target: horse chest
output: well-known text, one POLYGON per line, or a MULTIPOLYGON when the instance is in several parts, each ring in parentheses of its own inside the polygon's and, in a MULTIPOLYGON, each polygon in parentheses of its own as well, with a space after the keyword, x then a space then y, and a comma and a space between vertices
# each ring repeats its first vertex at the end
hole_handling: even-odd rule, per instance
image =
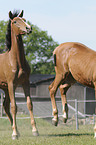
POLYGON ((25 71, 21 70, 20 69, 17 75, 17 83, 21 84, 21 83, 25 81, 27 77, 27 73, 25 71))

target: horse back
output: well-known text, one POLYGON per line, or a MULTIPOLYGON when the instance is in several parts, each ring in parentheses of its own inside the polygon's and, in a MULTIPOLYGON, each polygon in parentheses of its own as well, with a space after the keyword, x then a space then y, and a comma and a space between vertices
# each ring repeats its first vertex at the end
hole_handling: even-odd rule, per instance
POLYGON ((54 50, 53 54, 57 56, 55 56, 56 58, 56 65, 55 69, 57 73, 58 73, 58 72, 62 74, 67 73, 69 73, 70 72, 75 80, 85 85, 93 87, 94 86, 94 82, 96 78, 95 71, 96 73, 96 52, 90 49, 84 45, 80 43, 70 42, 66 43, 64 43, 60 45, 54 50))

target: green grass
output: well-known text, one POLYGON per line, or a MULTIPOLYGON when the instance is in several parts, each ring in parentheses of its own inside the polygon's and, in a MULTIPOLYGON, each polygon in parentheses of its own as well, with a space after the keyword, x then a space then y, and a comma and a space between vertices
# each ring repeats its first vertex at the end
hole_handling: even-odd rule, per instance
POLYGON ((96 145, 96 139, 94 139, 94 134, 93 125, 81 125, 79 126, 79 130, 76 130, 75 124, 73 122, 73 125, 66 125, 61 123, 56 127, 51 125, 51 123, 45 120, 41 119, 36 119, 37 127, 39 132, 39 136, 38 137, 34 137, 32 134, 32 130, 30 122, 30 119, 18 120, 17 119, 17 124, 19 132, 20 132, 20 138, 17 140, 12 140, 11 137, 12 133, 12 129, 11 129, 9 121, 6 119, 0 119, 0 145, 96 145))

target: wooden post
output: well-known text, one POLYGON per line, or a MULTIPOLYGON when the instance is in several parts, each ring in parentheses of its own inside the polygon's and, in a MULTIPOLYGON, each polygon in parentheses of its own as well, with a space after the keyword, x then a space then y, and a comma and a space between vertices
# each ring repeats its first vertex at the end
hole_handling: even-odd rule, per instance
POLYGON ((1 93, 1 118, 3 115, 3 93, 1 93))
POLYGON ((78 103, 76 98, 75 101, 75 105, 76 113, 75 111, 76 121, 76 130, 80 129, 79 128, 78 123, 78 103))
POLYGON ((93 124, 95 124, 95 114, 93 114, 93 124))
POLYGON ((86 113, 86 101, 85 103, 86 99, 86 87, 84 87, 84 116, 86 113))

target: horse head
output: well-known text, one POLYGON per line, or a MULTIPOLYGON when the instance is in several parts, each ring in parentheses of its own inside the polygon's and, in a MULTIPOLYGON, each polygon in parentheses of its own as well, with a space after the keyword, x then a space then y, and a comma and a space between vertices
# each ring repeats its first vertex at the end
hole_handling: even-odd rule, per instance
POLYGON ((13 15, 11 11, 9 13, 9 17, 11 21, 11 27, 15 33, 16 35, 23 34, 28 34, 32 32, 32 26, 31 26, 27 23, 26 22, 26 21, 23 17, 22 19, 23 15, 23 9, 22 11, 17 17, 13 18, 13 15))

